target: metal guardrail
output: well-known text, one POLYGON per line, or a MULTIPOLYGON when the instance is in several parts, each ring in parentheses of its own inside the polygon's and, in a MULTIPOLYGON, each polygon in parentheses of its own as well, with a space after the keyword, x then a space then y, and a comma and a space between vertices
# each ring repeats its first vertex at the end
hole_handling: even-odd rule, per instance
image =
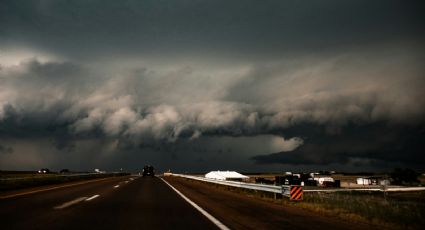
MULTIPOLYGON (((284 185, 280 186, 248 183, 243 182, 229 181, 218 180, 195 176, 186 175, 182 174, 171 174, 174 176, 182 177, 195 180, 213 183, 223 185, 241 188, 276 193, 285 195, 289 196, 288 190, 290 189, 290 185, 284 185)), ((336 189, 303 189, 303 192, 331 192, 354 191, 378 191, 382 192, 411 191, 425 191, 425 187, 388 187, 384 188, 352 188, 346 189, 342 188, 336 189)))
POLYGON ((174 176, 182 177, 195 180, 213 183, 223 185, 241 188, 254 190, 261 191, 276 193, 282 194, 282 187, 286 187, 290 187, 285 185, 283 186, 279 186, 269 185, 257 184, 241 182, 231 181, 227 181, 217 180, 200 177, 186 175, 180 174, 171 174, 174 176))

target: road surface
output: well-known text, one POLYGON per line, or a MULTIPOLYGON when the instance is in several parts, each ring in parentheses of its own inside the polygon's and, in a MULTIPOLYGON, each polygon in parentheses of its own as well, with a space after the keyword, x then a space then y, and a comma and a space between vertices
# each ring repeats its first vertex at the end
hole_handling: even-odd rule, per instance
POLYGON ((128 229, 218 229, 214 224, 182 198, 159 178, 151 177, 116 177, 94 182, 14 197, 0 199, 0 229, 128 229))
POLYGON ((221 189, 204 183, 196 182, 176 177, 165 177, 164 179, 179 191, 175 191, 161 179, 156 177, 147 177, 127 176, 125 177, 116 177, 70 186, 56 185, 57 189, 50 190, 33 193, 35 189, 18 196, 10 196, 11 194, 0 194, 0 229, 7 229, 103 229, 218 229, 217 223, 214 223, 180 196, 179 192, 201 207, 210 216, 231 229, 367 229, 376 229, 376 227, 364 224, 346 222, 330 217, 326 217, 294 207, 262 201, 242 194, 221 189))

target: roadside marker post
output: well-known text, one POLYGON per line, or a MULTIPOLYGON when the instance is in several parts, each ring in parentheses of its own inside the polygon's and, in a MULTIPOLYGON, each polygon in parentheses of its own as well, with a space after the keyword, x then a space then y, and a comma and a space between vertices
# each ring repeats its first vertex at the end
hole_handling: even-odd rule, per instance
POLYGON ((293 201, 302 201, 303 199, 303 190, 302 186, 298 185, 292 185, 290 188, 290 200, 293 201))
POLYGON ((302 201, 303 199, 303 189, 301 185, 282 185, 282 195, 290 198, 289 199, 289 200, 294 201, 302 201))

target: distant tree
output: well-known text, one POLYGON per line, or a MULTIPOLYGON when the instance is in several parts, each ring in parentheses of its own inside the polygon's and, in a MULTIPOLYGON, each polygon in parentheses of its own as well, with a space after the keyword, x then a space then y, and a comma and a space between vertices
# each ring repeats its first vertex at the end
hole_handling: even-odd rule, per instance
POLYGON ((405 184, 409 184, 418 183, 419 181, 418 179, 419 173, 411 169, 406 168, 406 169, 397 168, 396 167, 390 175, 393 181, 393 184, 401 185, 405 184))

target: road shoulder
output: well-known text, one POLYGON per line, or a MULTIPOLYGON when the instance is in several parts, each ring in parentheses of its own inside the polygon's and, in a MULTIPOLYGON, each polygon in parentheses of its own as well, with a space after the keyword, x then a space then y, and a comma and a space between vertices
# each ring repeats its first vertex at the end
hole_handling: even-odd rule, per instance
POLYGON ((225 190, 213 185, 178 177, 164 177, 164 179, 190 199, 196 203, 231 229, 314 229, 376 229, 378 227, 360 223, 352 223, 335 218, 327 217, 299 208, 276 203, 268 202, 252 197, 234 192, 225 190))

